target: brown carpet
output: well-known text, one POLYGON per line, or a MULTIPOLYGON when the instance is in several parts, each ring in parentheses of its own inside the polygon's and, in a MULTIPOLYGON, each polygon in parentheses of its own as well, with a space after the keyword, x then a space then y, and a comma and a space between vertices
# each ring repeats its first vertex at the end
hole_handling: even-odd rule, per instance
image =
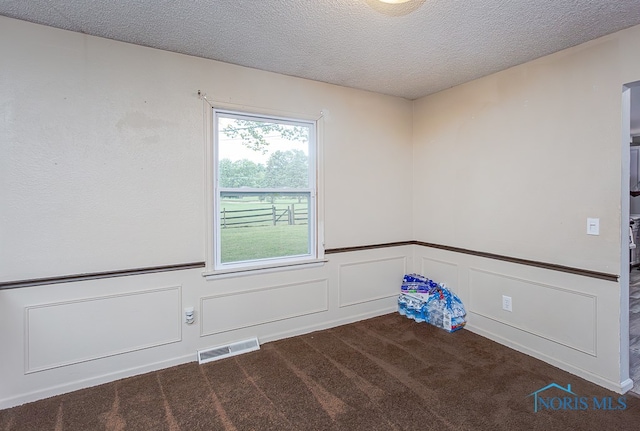
MULTIPOLYGON (((428 430, 632 430, 640 428, 640 398, 630 394, 625 397, 627 409, 609 410, 593 408, 592 399, 596 397, 601 408, 603 398, 612 397, 611 407, 617 407, 619 395, 465 330, 451 334, 424 323, 416 323, 394 313, 373 319, 266 344, 258 351, 202 365, 191 363, 47 399, 0 411, 0 430, 40 431, 101 430, 428 430), (583 411, 543 408, 534 413, 534 398, 528 395, 552 383, 565 387, 570 383, 573 392, 584 400, 583 411)), ((556 407, 565 394, 556 388, 540 394, 556 400, 556 407)), ((580 406, 579 402, 569 396, 567 406, 580 406)))

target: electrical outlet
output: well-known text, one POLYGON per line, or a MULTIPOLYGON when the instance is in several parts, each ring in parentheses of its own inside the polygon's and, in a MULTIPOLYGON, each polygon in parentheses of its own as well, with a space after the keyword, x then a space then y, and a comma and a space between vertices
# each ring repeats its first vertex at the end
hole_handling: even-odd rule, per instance
POLYGON ((509 296, 503 295, 502 298, 502 309, 506 311, 512 312, 512 298, 509 296))
POLYGON ((194 313, 194 307, 186 307, 184 310, 184 322, 189 325, 193 324, 195 320, 194 313))

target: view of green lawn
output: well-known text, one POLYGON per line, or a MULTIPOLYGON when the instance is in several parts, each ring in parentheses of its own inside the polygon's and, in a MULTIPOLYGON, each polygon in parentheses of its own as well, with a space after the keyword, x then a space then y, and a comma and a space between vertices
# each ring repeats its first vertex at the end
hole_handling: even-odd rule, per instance
POLYGON ((220 208, 221 220, 220 238, 221 244, 221 263, 227 263, 276 257, 302 255, 309 253, 309 231, 306 198, 299 202, 297 198, 277 198, 273 204, 266 201, 260 201, 256 198, 245 197, 244 199, 222 199, 220 208), (289 215, 289 211, 295 211, 296 219, 293 225, 289 215), (274 225, 274 205, 276 225, 274 225))
POLYGON ((303 225, 290 225, 243 227, 221 229, 221 259, 222 263, 288 256, 303 255, 309 253, 309 245, 308 224, 303 225))

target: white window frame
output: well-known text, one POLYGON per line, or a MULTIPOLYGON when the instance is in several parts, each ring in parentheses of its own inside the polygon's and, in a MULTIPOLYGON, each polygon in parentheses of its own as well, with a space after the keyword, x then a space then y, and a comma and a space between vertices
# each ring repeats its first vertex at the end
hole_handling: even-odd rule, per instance
MULTIPOLYGON (((205 157, 206 161, 205 174, 205 187, 207 210, 206 225, 206 267, 203 274, 207 279, 252 274, 259 272, 269 272, 296 269, 322 265, 326 261, 324 256, 323 215, 321 186, 322 182, 322 153, 321 149, 322 119, 308 115, 275 113, 258 109, 247 110, 242 107, 231 106, 205 100, 205 157), (309 186, 306 190, 298 189, 294 190, 309 192, 309 248, 311 252, 307 255, 282 257, 240 262, 222 263, 220 255, 220 242, 218 236, 220 221, 219 195, 227 189, 219 187, 217 178, 218 158, 216 141, 217 133, 217 113, 227 116, 238 116, 242 118, 296 125, 302 125, 310 127, 309 146, 309 186)), ((281 191, 280 189, 243 189, 243 191, 274 192, 281 191)))

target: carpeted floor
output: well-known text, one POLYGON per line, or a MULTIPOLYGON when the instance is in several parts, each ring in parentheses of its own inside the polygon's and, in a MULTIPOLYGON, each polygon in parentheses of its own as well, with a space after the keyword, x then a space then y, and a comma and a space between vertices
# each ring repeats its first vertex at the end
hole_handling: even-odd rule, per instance
POLYGON ((622 399, 627 409, 612 409, 620 406, 618 395, 542 362, 464 330, 451 334, 424 323, 416 323, 396 313, 352 324, 266 344, 258 351, 200 366, 192 363, 99 386, 0 411, 0 430, 40 431, 103 430, 367 430, 632 430, 640 427, 640 398, 630 394, 622 399), (572 396, 555 387, 540 393, 538 412, 534 412, 534 393, 552 383, 571 389, 572 396))

